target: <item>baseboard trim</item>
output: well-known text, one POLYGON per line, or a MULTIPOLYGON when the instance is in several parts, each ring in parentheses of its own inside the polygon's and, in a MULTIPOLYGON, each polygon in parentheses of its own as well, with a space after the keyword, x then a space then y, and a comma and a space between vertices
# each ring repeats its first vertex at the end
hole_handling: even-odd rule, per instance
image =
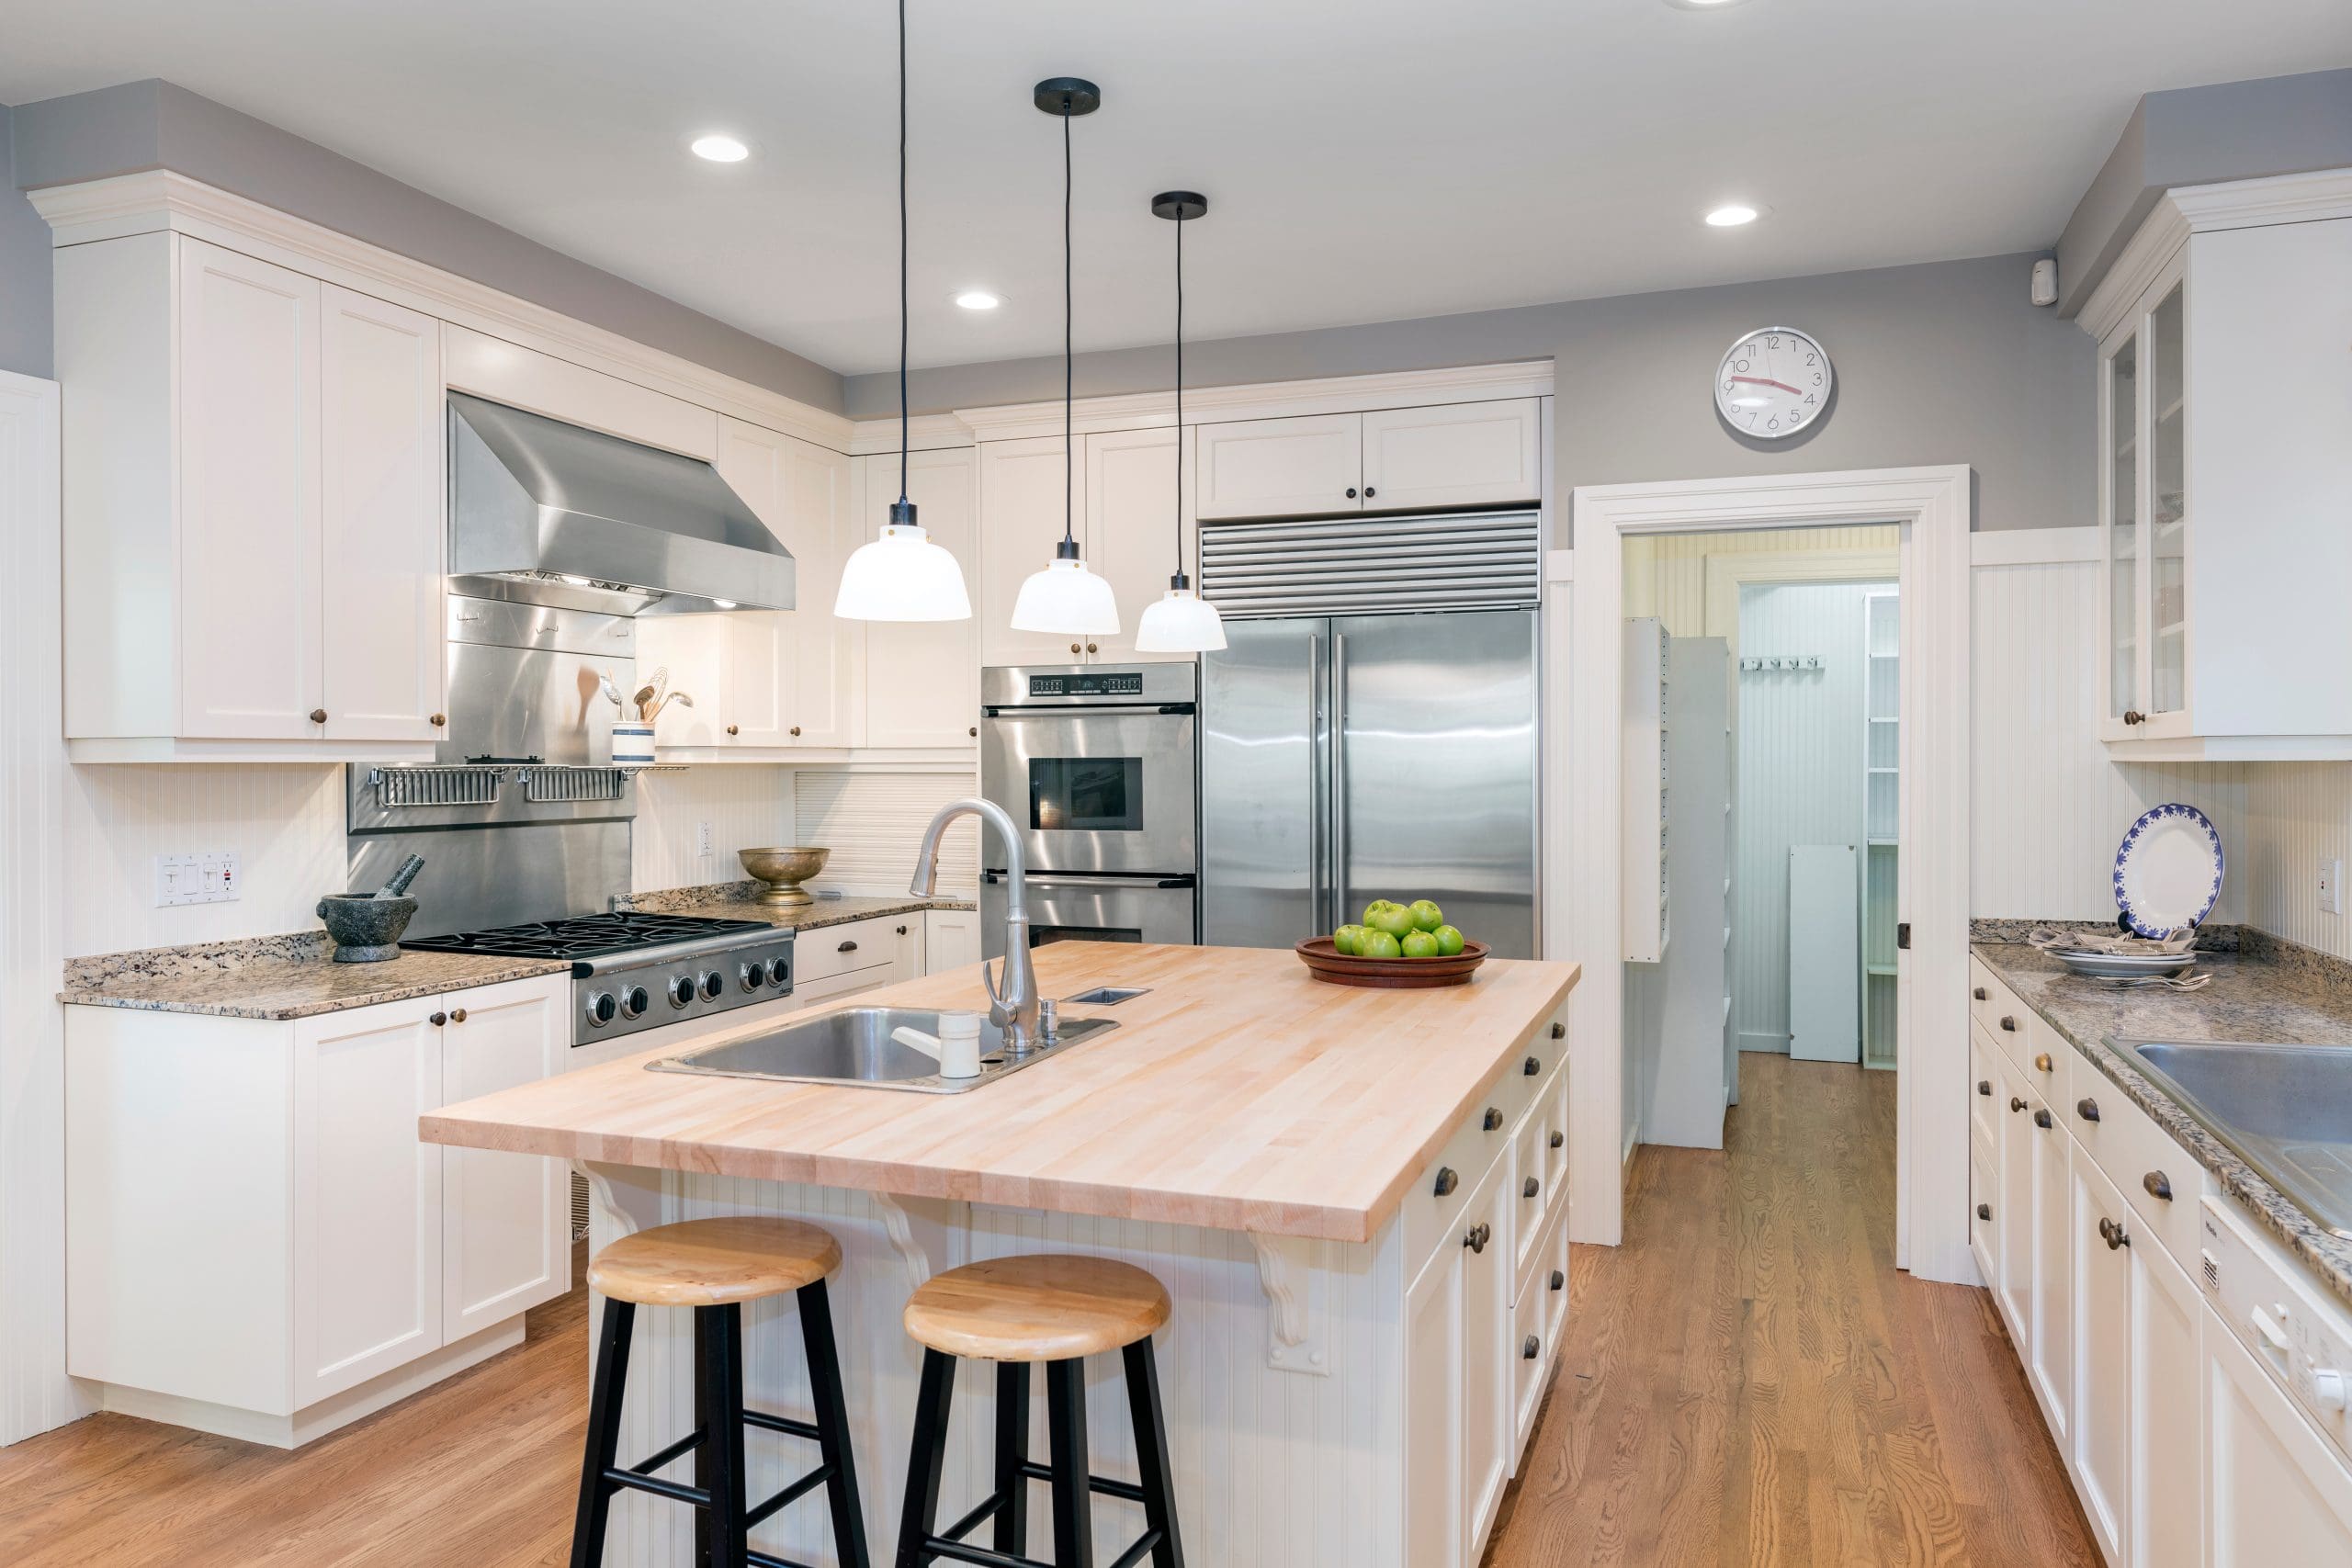
POLYGON ((1784 1034, 1751 1032, 1741 1032, 1737 1036, 1739 1051, 1782 1055, 1790 1054, 1790 1038, 1784 1034))

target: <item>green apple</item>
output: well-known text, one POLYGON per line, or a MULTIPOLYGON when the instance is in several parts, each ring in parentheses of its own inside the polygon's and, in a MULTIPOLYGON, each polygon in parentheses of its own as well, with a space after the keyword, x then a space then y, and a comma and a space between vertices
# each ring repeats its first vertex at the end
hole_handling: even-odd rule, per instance
POLYGON ((1429 958, 1441 956, 1440 943, 1431 932, 1417 930, 1405 936, 1400 944, 1402 955, 1408 958, 1429 958))
POLYGON ((1437 945, 1437 952, 1443 956, 1458 955, 1464 950, 1464 939, 1462 932, 1451 924, 1441 924, 1430 934, 1437 945))
POLYGON ((1382 899, 1366 908, 1363 922, 1365 926, 1399 939, 1417 928, 1412 911, 1404 906, 1382 899))
POLYGON ((1443 915, 1440 907, 1430 899, 1421 898, 1409 905, 1409 912, 1415 928, 1423 931, 1432 931, 1443 923, 1443 915))
POLYGON ((1388 931, 1374 928, 1366 931, 1359 950, 1359 956, 1379 959, 1394 959, 1402 956, 1402 949, 1398 938, 1388 931))
POLYGON ((1344 924, 1338 928, 1333 936, 1334 947, 1340 953, 1352 955, 1357 953, 1363 928, 1355 924, 1344 924))

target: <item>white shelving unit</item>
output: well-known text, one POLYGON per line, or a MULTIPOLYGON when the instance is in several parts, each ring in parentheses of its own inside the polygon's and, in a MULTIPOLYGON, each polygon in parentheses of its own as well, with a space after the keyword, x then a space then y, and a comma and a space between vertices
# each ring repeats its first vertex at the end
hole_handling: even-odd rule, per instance
POLYGON ((1899 845, 1900 755, 1899 675, 1900 615, 1898 592, 1892 587, 1865 595, 1863 630, 1865 668, 1865 844, 1861 872, 1861 934, 1862 1063, 1869 1067, 1892 1068, 1895 1066, 1896 970, 1895 927, 1899 845))
POLYGON ((1625 621, 1623 687, 1623 921, 1625 962, 1658 963, 1665 954, 1669 934, 1668 811, 1668 777, 1667 707, 1668 679, 1667 634, 1661 619, 1644 616, 1625 621))

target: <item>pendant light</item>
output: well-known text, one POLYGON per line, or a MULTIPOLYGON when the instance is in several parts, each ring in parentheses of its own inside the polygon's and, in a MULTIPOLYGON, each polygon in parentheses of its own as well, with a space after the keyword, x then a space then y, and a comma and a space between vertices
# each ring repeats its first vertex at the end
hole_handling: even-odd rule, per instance
POLYGON ((932 540, 917 521, 917 509, 907 496, 909 433, 908 380, 909 336, 909 289, 906 3, 899 0, 899 172, 900 310, 899 388, 901 409, 901 491, 876 540, 860 547, 844 564, 833 612, 842 619, 895 622, 968 620, 972 613, 960 566, 952 553, 932 540))
POLYGON ((1113 636, 1120 630, 1116 601, 1108 581, 1088 570, 1074 536, 1074 308, 1071 234, 1072 175, 1070 121, 1100 107, 1100 92, 1094 84, 1077 78, 1055 78, 1037 83, 1032 96, 1036 108, 1063 119, 1065 150, 1065 534, 1047 567, 1024 580, 1010 619, 1012 629, 1061 635, 1113 636))
POLYGON ((1202 652, 1224 649, 1228 645, 1218 610, 1194 592, 1183 568, 1182 478, 1184 468, 1184 425, 1182 417, 1183 342, 1182 229, 1186 221, 1205 215, 1206 198, 1195 192, 1170 190, 1152 198, 1152 212, 1175 223, 1176 371, 1175 412, 1177 441, 1176 528, 1177 565, 1167 593, 1145 610, 1138 626, 1135 647, 1141 652, 1202 652))

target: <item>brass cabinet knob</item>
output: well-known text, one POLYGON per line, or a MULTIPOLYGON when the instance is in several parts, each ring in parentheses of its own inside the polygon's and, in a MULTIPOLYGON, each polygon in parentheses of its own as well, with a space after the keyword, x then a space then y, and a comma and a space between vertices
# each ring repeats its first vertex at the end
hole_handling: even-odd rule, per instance
POLYGON ((1551 1133, 1549 1140, 1549 1146, 1555 1150, 1562 1148, 1565 1144, 1565 1132, 1556 1130, 1551 1133))
POLYGON ((1373 499, 1376 492, 1374 488, 1367 484, 1363 489, 1363 495, 1365 499, 1373 499))
POLYGON ((1540 1341, 1536 1336, 1530 1335, 1524 1337, 1521 1353, 1523 1359, 1536 1359, 1540 1351, 1540 1341))
POLYGON ((309 716, 310 721, 315 724, 322 724, 327 721, 328 714, 322 707, 311 710, 309 716))
POLYGON ((2130 1245, 2130 1238, 2126 1227, 2103 1217, 2098 1223, 2098 1232, 2111 1251, 2130 1245))
POLYGON ((1534 1176, 1529 1176, 1522 1185, 1522 1198, 1531 1200, 1537 1196, 1540 1190, 1540 1179, 1534 1176))
POLYGON ((1993 1091, 1990 1081, 1980 1079, 1977 1084, 1977 1091, 1980 1096, 1990 1097, 1993 1091))
POLYGON ((1976 1214, 1979 1221, 1989 1222, 1992 1218, 1992 1211, 1989 1203, 1979 1203, 1976 1207, 1976 1214))
POLYGON ((976 738, 978 733, 977 726, 967 728, 967 737, 976 738))
POLYGON ((435 1027, 440 1027, 446 1024, 447 1018, 445 1012, 437 1010, 429 1015, 429 1022, 435 1027))
POLYGON ((1549 1287, 1551 1291, 1557 1292, 1563 1290, 1566 1282, 1564 1270, 1555 1269, 1550 1273, 1549 1287))
POLYGON ((430 716, 429 722, 435 728, 446 728, 447 718, 446 714, 436 713, 430 716))
POLYGON ((854 940, 844 940, 840 942, 837 948, 837 952, 845 953, 858 951, 858 943, 854 940))
POLYGON ((2026 1103, 2021 1098, 2012 1096, 2009 1101, 2009 1108, 2013 1112, 2019 1111, 2025 1109, 2026 1103))
POLYGON ((1069 650, 1072 655, 1078 655, 1083 650, 1080 643, 1073 642, 1070 646, 1069 650))
POLYGON ((1491 1132, 1499 1129, 1502 1124, 1502 1117, 1498 1109, 1491 1107, 1485 1111, 1482 1122, 1482 1131, 1491 1132))
POLYGON ((1355 487, 1347 487, 1345 493, 1347 499, 1355 499, 1358 493, 1355 487))
POLYGON ((895 927, 896 934, 902 936, 908 934, 908 926, 901 924, 895 927))
POLYGON ((797 738, 800 736, 802 732, 801 728, 797 726, 792 726, 789 730, 789 734, 793 737, 797 738))
POLYGON ((1565 1022, 1555 1021, 1550 1026, 1550 1037, 1555 1040, 1563 1039, 1566 1032, 1565 1022))
POLYGON ((2046 1107, 2035 1110, 2033 1116, 2034 1125, 2046 1131, 2054 1125, 2053 1118, 2046 1107))
POLYGON ((1999 1027, 2005 1032, 2017 1032, 2018 1025, 2014 1016, 2005 1015, 1999 1019, 1999 1027))
POLYGON ((1464 1235, 1464 1245, 1476 1254, 1482 1254, 1491 1237, 1491 1227, 1482 1221, 1464 1235))
POLYGON ((2076 1112, 2081 1119, 2093 1123, 2100 1122, 2100 1113, 2095 1100, 2086 1096, 2077 1102, 2076 1112))
POLYGON ((468 1019, 468 1011, 462 1008, 451 1010, 450 1018, 453 1022, 463 1023, 468 1019))
POLYGON ((1435 1196, 1442 1198, 1453 1193, 1458 1186, 1458 1175, 1452 1168, 1441 1167, 1435 1177, 1433 1190, 1435 1196))
POLYGON ((2136 726, 2144 722, 2146 715, 2137 710, 2127 710, 2121 716, 2124 723, 2130 726, 2136 726))
POLYGON ((2143 1187, 2150 1195, 2159 1201, 2169 1201, 2173 1199, 2173 1190, 2167 1176, 2161 1170, 2152 1170, 2143 1175, 2143 1187))
POLYGON ((1096 644, 1091 641, 1085 645, 1087 653, 1093 654, 1099 651, 1096 644))
POLYGON ((1523 1076, 1538 1076, 1542 1070, 1542 1064, 1537 1057, 1531 1055, 1525 1059, 1523 1066, 1523 1076))
POLYGON ((1978 1001, 1984 1001, 1988 999, 1988 993, 1985 987, 1977 987, 1973 989, 1973 998, 1978 1001))
POLYGON ((2052 1058, 2049 1053, 2041 1053, 2036 1055, 2033 1060, 2034 1066, 2041 1072, 2047 1073, 2053 1071, 2052 1058))
POLYGON ((734 724, 730 724, 726 727, 726 733, 731 737, 739 734, 739 727, 734 724))

